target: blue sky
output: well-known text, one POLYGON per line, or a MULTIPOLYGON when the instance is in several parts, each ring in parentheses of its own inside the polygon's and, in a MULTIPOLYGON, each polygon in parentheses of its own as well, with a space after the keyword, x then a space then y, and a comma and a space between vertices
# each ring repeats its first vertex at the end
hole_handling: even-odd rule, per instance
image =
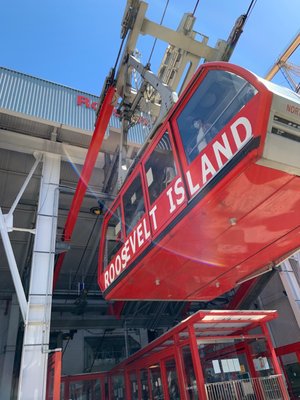
MULTIPOLYGON (((127 0, 25 0, 4 0, 1 5, 0 44, 1 66, 2 66, 94 94, 99 94, 105 77, 115 61, 120 44, 120 25, 127 0)), ((230 61, 245 67, 262 76, 265 74, 299 30, 299 0, 257 0, 256 4, 233 55, 230 61)), ((195 30, 208 36, 210 45, 214 47, 218 39, 227 39, 233 25, 238 16, 247 11, 251 0, 200 0, 196 13, 197 20, 194 27, 195 30)), ((166 26, 176 29, 184 12, 193 12, 196 0, 170 0, 164 22, 166 26)), ((156 22, 160 21, 166 2, 165 0, 148 0, 147 18, 156 22)), ((153 41, 152 37, 141 37, 138 44, 139 49, 142 53, 142 62, 147 63, 153 41)), ((156 72, 165 47, 162 43, 158 43, 152 58, 152 70, 156 72)), ((300 48, 292 60, 300 66, 300 48)), ((277 82, 286 84, 282 75, 278 75, 277 82)))

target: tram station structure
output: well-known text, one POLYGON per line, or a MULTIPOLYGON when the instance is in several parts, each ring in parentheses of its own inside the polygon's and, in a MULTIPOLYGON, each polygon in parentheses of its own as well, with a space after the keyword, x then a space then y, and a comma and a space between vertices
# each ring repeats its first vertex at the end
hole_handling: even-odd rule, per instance
MULTIPOLYGON (((92 399, 227 399, 297 399, 300 395, 300 255, 297 248, 266 268, 207 298, 153 298, 142 295, 138 298, 118 298, 117 290, 108 300, 98 286, 99 245, 106 214, 115 200, 125 178, 122 172, 140 158, 152 127, 157 127, 151 118, 152 114, 161 119, 156 95, 151 94, 154 105, 147 113, 134 114, 133 106, 145 98, 134 99, 119 77, 136 71, 150 84, 159 86, 166 114, 174 103, 173 92, 180 79, 167 62, 175 54, 191 65, 190 74, 183 83, 183 92, 201 57, 199 48, 205 53, 204 60, 212 61, 229 58, 229 39, 212 48, 204 41, 197 45, 193 35, 193 15, 188 15, 174 36, 177 42, 169 47, 157 79, 133 57, 120 67, 115 91, 108 92, 111 115, 103 113, 103 98, 0 66, 0 271, 0 399, 92 399), (117 104, 113 100, 116 92, 126 97, 126 102, 117 104), (96 122, 101 125, 101 141, 93 135, 96 122), (194 52, 178 51, 177 45, 187 46, 187 40, 194 52)), ((125 51, 132 52, 139 30, 148 35, 154 24, 145 18, 146 2, 129 2, 124 15, 122 34, 124 38, 130 32, 125 51), (136 25, 132 23, 130 12, 137 3, 136 25)), ((294 122, 294 126, 279 135, 294 134, 289 139, 299 141, 300 125, 294 122)), ((171 33, 157 26, 157 36, 164 39, 171 33)), ((110 224, 108 238, 117 232, 118 222, 110 224)), ((229 251, 238 254, 241 249, 233 246, 229 251)), ((133 192, 127 204, 136 202, 133 192)), ((282 206, 279 202, 276 211, 279 215, 282 206)), ((146 282, 140 281, 141 294, 146 282)), ((293 110, 293 122, 296 114, 300 111, 293 110)), ((231 225, 237 224, 233 215, 231 225)), ((141 240, 141 234, 137 233, 137 240, 141 240)))

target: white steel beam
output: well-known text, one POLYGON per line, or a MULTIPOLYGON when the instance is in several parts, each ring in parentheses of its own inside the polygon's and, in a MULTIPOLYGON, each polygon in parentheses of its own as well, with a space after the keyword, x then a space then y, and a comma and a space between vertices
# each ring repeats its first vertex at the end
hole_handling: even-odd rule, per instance
POLYGON ((35 239, 33 252, 28 304, 28 309, 25 327, 22 356, 19 380, 18 400, 45 400, 48 355, 49 347, 50 323, 52 298, 52 289, 55 249, 55 243, 57 223, 60 168, 61 157, 57 155, 53 155, 46 153, 43 158, 43 167, 38 208, 35 239))
POLYGON ((24 323, 26 319, 27 307, 27 302, 20 276, 19 272, 15 258, 10 240, 4 216, 0 206, 0 231, 2 239, 3 244, 7 258, 14 285, 18 299, 24 323))
POLYGON ((28 184, 34 173, 37 167, 41 160, 42 156, 42 154, 40 153, 34 153, 36 160, 30 171, 23 184, 13 204, 10 209, 8 214, 12 216, 23 194, 26 189, 28 184))
MULTIPOLYGON (((61 156, 63 161, 67 161, 76 164, 83 165, 88 149, 64 143, 56 142, 42 138, 26 135, 11 131, 0 129, 0 148, 4 149, 28 154, 32 154, 35 152, 46 152, 56 154, 61 156)), ((96 164, 95 168, 103 168, 104 164, 104 155, 100 152, 96 164)))
MULTIPOLYGON (((9 238, 8 233, 14 230, 13 225, 13 214, 18 203, 27 187, 29 182, 33 175, 38 165, 41 160, 42 155, 39 153, 35 155, 36 160, 17 195, 15 200, 8 214, 4 215, 0 206, 0 232, 11 273, 19 303, 24 323, 26 320, 27 306, 27 302, 20 276, 16 261, 14 255, 11 243, 9 238)), ((36 233, 32 230, 22 229, 24 231, 28 231, 32 233, 36 233)))
POLYGON ((203 58, 207 61, 215 61, 219 59, 222 55, 223 51, 218 48, 213 48, 209 46, 204 42, 196 40, 191 37, 187 36, 182 32, 176 31, 156 23, 145 18, 142 25, 141 29, 141 33, 145 35, 147 34, 152 36, 188 52, 195 55, 199 58, 203 58))

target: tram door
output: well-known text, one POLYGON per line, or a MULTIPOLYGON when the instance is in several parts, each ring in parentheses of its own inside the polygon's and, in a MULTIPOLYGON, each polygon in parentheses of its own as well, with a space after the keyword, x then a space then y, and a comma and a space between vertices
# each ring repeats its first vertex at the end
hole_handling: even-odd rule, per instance
POLYGON ((143 163, 145 178, 151 228, 153 238, 163 230, 168 222, 176 216, 187 203, 187 199, 179 167, 177 155, 174 149, 174 142, 171 134, 169 125, 163 127, 160 134, 156 138, 150 147, 143 163))

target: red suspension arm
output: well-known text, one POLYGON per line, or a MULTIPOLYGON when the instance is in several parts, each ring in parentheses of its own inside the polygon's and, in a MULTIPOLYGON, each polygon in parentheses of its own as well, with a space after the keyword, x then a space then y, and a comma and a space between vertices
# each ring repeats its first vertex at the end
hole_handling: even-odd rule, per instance
MULTIPOLYGON (((63 236, 63 241, 70 241, 86 191, 100 150, 102 145, 103 139, 112 114, 114 106, 113 105, 113 100, 115 93, 115 86, 110 86, 107 91, 103 101, 97 118, 93 135, 85 160, 83 167, 76 189, 65 225, 63 236)), ((61 253, 58 258, 55 266, 53 284, 53 289, 55 288, 62 265, 66 253, 61 253)))

